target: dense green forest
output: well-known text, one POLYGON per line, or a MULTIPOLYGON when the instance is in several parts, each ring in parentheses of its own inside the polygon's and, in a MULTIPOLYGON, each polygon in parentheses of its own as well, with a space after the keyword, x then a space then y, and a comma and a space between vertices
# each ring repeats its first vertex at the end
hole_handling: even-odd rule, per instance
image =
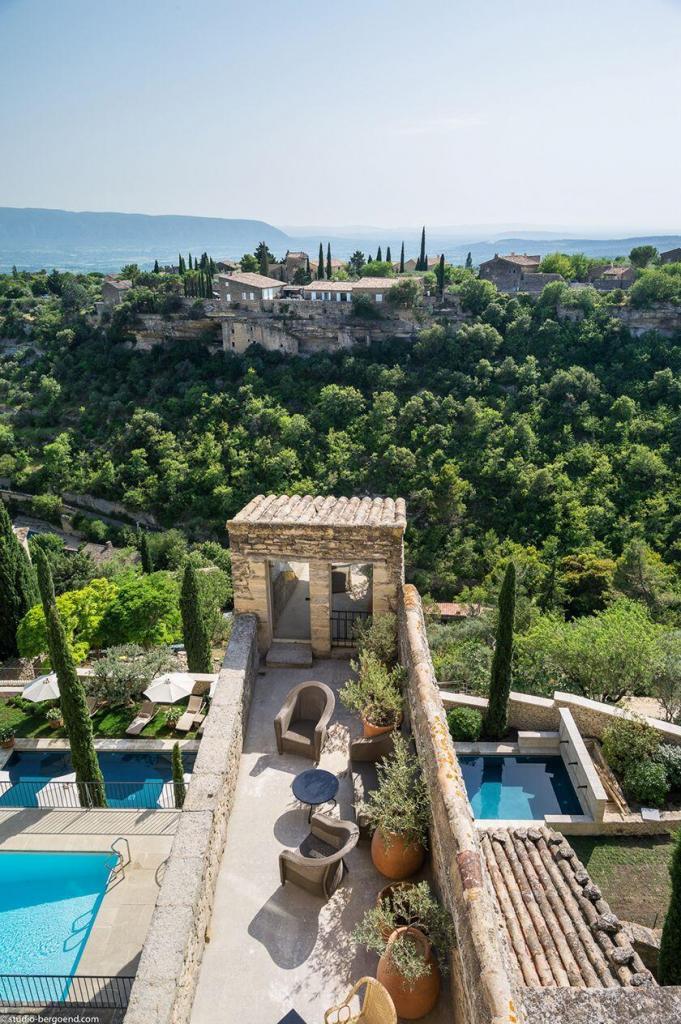
MULTIPOLYGON (((224 540, 224 521, 257 492, 377 493, 406 496, 409 515, 407 564, 409 576, 434 596, 449 597, 486 581, 503 552, 519 544, 547 567, 571 578, 584 573, 595 560, 615 560, 631 538, 642 538, 672 567, 681 563, 681 342, 652 334, 636 339, 608 316, 608 305, 594 305, 580 323, 560 322, 556 315, 557 291, 550 286, 539 301, 501 295, 487 283, 470 280, 461 285, 464 304, 476 312, 476 322, 453 333, 438 325, 423 330, 417 343, 395 342, 310 358, 289 358, 252 349, 244 358, 184 345, 144 353, 134 352, 95 327, 80 311, 97 279, 61 275, 59 294, 49 293, 31 309, 34 349, 2 357, 0 364, 0 476, 10 477, 16 487, 41 495, 72 489, 123 500, 132 509, 152 511, 165 526, 182 526, 193 539, 224 540)), ((17 316, 11 293, 35 288, 36 274, 28 283, 5 278, 2 311, 8 321, 17 316)))

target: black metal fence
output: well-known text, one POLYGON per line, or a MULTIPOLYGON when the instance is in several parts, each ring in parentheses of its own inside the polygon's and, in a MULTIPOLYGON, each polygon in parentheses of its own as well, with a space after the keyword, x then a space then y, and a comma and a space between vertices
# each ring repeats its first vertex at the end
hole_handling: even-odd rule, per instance
POLYGON ((14 975, 0 974, 0 1008, 48 1007, 53 1005, 87 1007, 106 1009, 127 1009, 134 977, 128 976, 113 977, 105 976, 14 975))
MULTIPOLYGON (((19 779, 0 782, 0 809, 10 807, 38 807, 52 809, 79 809, 97 806, 98 784, 42 779, 23 779, 19 779)), ((144 781, 105 781, 106 807, 124 809, 159 809, 168 810, 177 808, 174 782, 148 780, 144 781)))
POLYGON ((350 647, 356 646, 356 631, 358 626, 370 617, 370 612, 355 610, 331 610, 331 638, 333 646, 350 647))

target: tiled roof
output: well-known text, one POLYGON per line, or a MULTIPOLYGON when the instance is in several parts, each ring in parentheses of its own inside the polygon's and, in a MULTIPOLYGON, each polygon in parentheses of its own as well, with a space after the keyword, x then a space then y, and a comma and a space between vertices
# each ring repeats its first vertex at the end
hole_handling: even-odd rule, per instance
POLYGON ((513 253, 501 255, 497 258, 522 266, 538 266, 541 261, 541 257, 537 255, 518 254, 513 253))
POLYGON ((303 291, 308 292, 316 291, 317 292, 329 291, 334 292, 352 292, 353 285, 358 282, 342 281, 336 281, 320 279, 311 282, 303 287, 303 291))
POLYGON ((355 282, 355 288, 369 290, 385 290, 391 288, 399 282, 396 278, 388 277, 364 277, 355 282))
POLYGON ((524 983, 528 987, 613 988, 656 984, 654 979, 634 950, 625 931, 565 838, 545 827, 499 829, 481 833, 481 844, 511 948, 524 983))
POLYGON ((462 618, 475 616, 480 614, 483 609, 482 605, 476 604, 453 602, 438 602, 437 605, 439 612, 442 617, 462 618))
POLYGON ((258 273, 246 272, 240 272, 238 273, 223 275, 218 275, 228 281, 261 289, 269 288, 274 286, 281 287, 282 281, 262 275, 258 273))
POLYGON ((261 524, 339 526, 406 526, 406 512, 404 499, 357 497, 350 498, 342 497, 270 495, 257 495, 230 521, 236 524, 261 524))
POLYGON ((600 276, 607 277, 620 277, 625 275, 631 268, 627 265, 612 265, 603 269, 600 276))
POLYGON ((106 277, 105 279, 105 283, 110 286, 122 290, 126 290, 132 287, 132 281, 125 279, 118 279, 106 277))
POLYGON ((297 251, 295 252, 288 252, 286 259, 287 258, 297 258, 308 259, 308 254, 302 251, 297 251))

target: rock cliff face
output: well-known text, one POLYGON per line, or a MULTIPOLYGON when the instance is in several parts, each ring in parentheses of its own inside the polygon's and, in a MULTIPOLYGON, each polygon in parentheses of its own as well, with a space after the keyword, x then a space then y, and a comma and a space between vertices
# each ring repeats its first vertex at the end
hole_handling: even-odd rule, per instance
POLYGON ((203 342, 210 345, 220 346, 221 342, 219 321, 214 318, 191 319, 181 314, 166 316, 159 314, 139 314, 137 318, 139 327, 135 330, 135 347, 141 350, 149 350, 158 345, 180 342, 203 342))
MULTIPOLYGON (((660 304, 650 309, 640 309, 629 306, 611 306, 608 311, 611 317, 620 321, 635 336, 640 336, 653 331, 669 337, 681 331, 681 307, 669 304, 660 304)), ((583 311, 577 308, 565 307, 558 305, 558 318, 576 321, 583 319, 584 315, 583 311)))

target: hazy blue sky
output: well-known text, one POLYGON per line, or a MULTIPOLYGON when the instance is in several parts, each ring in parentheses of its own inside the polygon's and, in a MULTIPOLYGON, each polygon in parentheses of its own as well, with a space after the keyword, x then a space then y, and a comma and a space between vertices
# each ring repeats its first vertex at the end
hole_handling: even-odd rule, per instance
POLYGON ((337 6, 318 2, 199 0, 0 0, 0 205, 262 218, 278 225, 446 225, 499 224, 623 230, 681 230, 681 0, 347 0, 337 6))

